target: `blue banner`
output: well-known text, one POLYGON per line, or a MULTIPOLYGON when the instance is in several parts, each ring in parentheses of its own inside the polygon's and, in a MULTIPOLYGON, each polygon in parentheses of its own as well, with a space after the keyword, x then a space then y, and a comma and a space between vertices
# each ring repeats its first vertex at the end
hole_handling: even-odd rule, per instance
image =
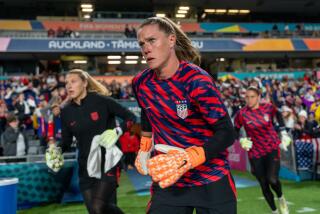
POLYGON ((237 78, 241 80, 243 80, 247 78, 262 77, 267 77, 273 79, 281 79, 284 77, 286 77, 294 79, 298 79, 304 77, 305 73, 305 71, 291 71, 283 72, 272 71, 268 72, 251 72, 235 73, 219 72, 218 78, 223 77, 229 75, 230 75, 237 78))
MULTIPOLYGON (((6 45, 5 49, 0 51, 11 52, 22 52, 26 53, 49 52, 66 53, 70 52, 75 53, 101 53, 124 52, 140 52, 140 48, 136 39, 107 39, 103 40, 81 39, 11 39, 4 41, 6 45)), ((313 51, 320 50, 315 44, 314 46, 315 40, 310 41, 306 39, 248 39, 250 38, 242 39, 208 39, 192 39, 192 45, 201 51, 199 52, 244 52, 248 51, 253 52, 260 51, 307 51, 311 50, 313 51)), ((1 39, 0 44, 1 46, 1 39)))
MULTIPOLYGON (((115 39, 97 40, 75 39, 11 39, 6 52, 87 52, 123 52, 121 51, 130 52, 140 52, 140 48, 138 43, 136 39, 115 39)), ((192 41, 193 46, 197 48, 201 51, 207 52, 216 51, 241 51, 243 45, 237 42, 230 39, 214 39, 216 40, 208 39, 209 40, 201 39, 196 39, 192 41)))

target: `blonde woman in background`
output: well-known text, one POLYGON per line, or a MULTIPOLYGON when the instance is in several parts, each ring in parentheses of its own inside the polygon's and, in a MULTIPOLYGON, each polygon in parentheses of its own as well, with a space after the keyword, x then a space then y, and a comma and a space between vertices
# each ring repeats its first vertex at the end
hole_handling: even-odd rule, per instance
POLYGON ((107 96, 111 95, 105 87, 86 72, 79 69, 74 69, 67 73, 65 82, 69 101, 61 110, 62 136, 62 141, 60 145, 63 153, 71 146, 73 137, 77 139, 77 145, 79 153, 78 157, 79 169, 79 180, 80 188, 86 207, 90 214, 102 214, 106 213, 115 214, 122 214, 121 209, 116 206, 117 169, 116 165, 107 172, 101 169, 101 177, 99 178, 89 176, 87 165, 88 158, 91 149, 93 138, 97 135, 107 135, 108 139, 112 139, 112 145, 104 144, 100 144, 102 157, 101 166, 105 166, 105 162, 111 160, 104 160, 106 151, 112 147, 122 133, 126 131, 135 120, 135 115, 113 99, 107 96), (123 122, 120 127, 116 127, 115 116, 122 118, 123 122))

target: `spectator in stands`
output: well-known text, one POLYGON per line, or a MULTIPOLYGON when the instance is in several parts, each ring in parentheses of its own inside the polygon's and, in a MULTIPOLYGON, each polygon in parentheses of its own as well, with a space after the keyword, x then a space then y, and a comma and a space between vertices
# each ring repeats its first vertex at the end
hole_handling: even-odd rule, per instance
POLYGON ((300 112, 306 108, 304 107, 303 104, 301 97, 300 99, 301 95, 296 95, 294 98, 294 102, 292 107, 293 111, 296 115, 300 112))
POLYGON ((287 23, 286 25, 285 23, 284 30, 285 35, 289 35, 290 33, 289 25, 287 23))
POLYGON ((57 86, 59 88, 64 88, 65 86, 65 76, 62 74, 61 73, 58 77, 57 86))
POLYGON ((51 106, 51 111, 53 115, 54 134, 54 137, 56 141, 61 141, 61 134, 62 130, 61 127, 61 123, 60 112, 61 114, 60 104, 58 101, 57 103, 53 103, 51 106))
POLYGON ((1 142, 2 142, 3 151, 3 155, 6 156, 23 156, 27 154, 28 148, 28 141, 27 137, 19 128, 19 121, 17 117, 13 114, 12 113, 7 116, 7 122, 8 126, 4 132, 1 137, 2 138, 1 142))
MULTIPOLYGON (((0 100, 0 137, 5 130, 7 122, 6 120, 7 114, 8 111, 5 103, 4 100, 0 100)), ((0 143, 1 145, 1 141, 0 143)))
POLYGON ((292 109, 287 106, 282 106, 281 110, 286 130, 291 133, 292 130, 293 132, 295 121, 295 119, 292 109))
POLYGON ((18 95, 18 99, 14 107, 16 107, 15 108, 17 112, 18 118, 21 126, 22 125, 26 125, 28 118, 31 114, 30 106, 29 105, 27 101, 26 103, 25 97, 23 93, 21 93, 18 95))
POLYGON ((128 24, 126 24, 125 27, 124 33, 127 38, 131 37, 130 36, 130 30, 128 24))
POLYGON ((137 33, 135 28, 133 27, 135 26, 131 26, 130 33, 130 38, 136 38, 137 37, 137 33))
POLYGON ((4 98, 5 101, 8 109, 10 111, 14 111, 14 105, 13 107, 14 103, 13 105, 14 96, 12 96, 16 94, 13 89, 11 85, 9 85, 6 89, 5 95, 4 98))
POLYGON ((119 140, 123 154, 124 154, 124 168, 125 170, 129 169, 133 169, 134 163, 136 157, 136 153, 137 153, 139 149, 139 145, 140 139, 138 135, 134 132, 133 127, 132 127, 130 131, 125 132, 119 139, 119 140))
POLYGON ((54 29, 50 28, 47 32, 47 36, 50 38, 52 38, 56 36, 55 33, 54 29))
POLYGON ((58 87, 58 93, 60 97, 62 100, 62 101, 66 99, 67 97, 66 89, 64 87, 60 87, 59 89, 58 87))
POLYGON ((72 30, 68 27, 66 27, 64 31, 64 37, 70 38, 72 33, 72 30))
POLYGON ((301 110, 298 115, 298 120, 294 127, 293 135, 294 139, 309 139, 313 138, 318 137, 320 136, 320 130, 315 121, 309 121, 307 112, 305 110, 301 110))
POLYGON ((279 33, 278 25, 276 24, 274 24, 272 28, 272 33, 274 36, 278 36, 280 32, 279 33))
POLYGON ((315 98, 315 102, 311 105, 310 109, 310 113, 313 114, 314 114, 314 118, 316 122, 320 125, 320 94, 317 94, 315 98))
POLYGON ((45 149, 47 146, 48 138, 47 140, 48 124, 50 113, 50 108, 44 96, 45 95, 40 95, 39 98, 39 102, 38 106, 34 112, 33 119, 34 117, 34 128, 36 128, 37 137, 40 139, 40 144, 41 148, 40 149, 40 153, 44 153, 45 149))
POLYGON ((56 35, 56 37, 61 38, 65 37, 64 30, 63 31, 62 27, 58 27, 56 35))
POLYGON ((79 38, 80 37, 80 33, 77 31, 72 31, 70 37, 73 38, 79 38))

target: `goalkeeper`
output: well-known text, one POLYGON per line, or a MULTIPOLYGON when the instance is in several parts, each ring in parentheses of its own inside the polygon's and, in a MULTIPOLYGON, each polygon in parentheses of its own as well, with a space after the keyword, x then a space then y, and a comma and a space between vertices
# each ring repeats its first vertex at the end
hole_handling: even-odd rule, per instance
POLYGON ((248 137, 240 139, 240 143, 243 148, 248 151, 248 154, 253 175, 257 178, 261 187, 264 196, 273 213, 278 213, 285 214, 289 214, 287 203, 283 195, 281 184, 278 176, 280 168, 280 147, 286 152, 291 140, 284 128, 279 128, 282 130, 280 140, 273 124, 273 118, 276 117, 280 127, 284 127, 284 123, 280 112, 270 103, 260 103, 260 92, 258 88, 251 86, 247 89, 245 98, 246 100, 246 106, 239 111, 235 117, 235 126, 238 131, 243 126, 248 137), (274 196, 271 189, 276 193, 279 201, 279 211, 275 204, 274 196))
POLYGON ((149 68, 139 73, 133 80, 133 91, 142 110, 141 120, 142 126, 142 135, 140 147, 135 164, 138 170, 142 174, 151 176, 153 183, 151 188, 152 196, 147 210, 148 214, 192 214, 194 209, 198 214, 213 213, 236 214, 236 191, 227 158, 227 149, 235 140, 236 134, 219 93, 210 75, 205 71, 191 62, 198 63, 200 59, 200 55, 192 45, 190 40, 174 22, 167 18, 152 17, 144 21, 138 30, 138 41, 140 45, 142 54, 146 60, 149 68), (154 155, 149 156, 154 147, 154 155))
MULTIPOLYGON (((111 98, 107 97, 108 93, 105 87, 86 72, 78 69, 75 69, 68 72, 66 76, 66 88, 70 102, 65 105, 61 111, 62 131, 62 141, 60 145, 62 152, 67 151, 73 142, 73 136, 77 140, 79 171, 79 186, 87 209, 90 214, 102 214, 106 213, 115 214, 121 214, 123 213, 116 203, 117 173, 117 166, 112 167, 109 171, 105 171, 104 165, 111 165, 107 163, 114 162, 111 158, 107 159, 108 155, 117 149, 115 144, 122 132, 126 131, 135 120, 134 114, 111 98), (98 151, 95 156, 99 161, 95 164, 90 165, 91 161, 90 156, 92 150, 98 151), (116 127, 116 117, 122 118, 123 122, 120 127, 116 127), (96 176, 89 176, 89 172, 94 168, 98 171, 96 176)), ((50 151, 55 149, 49 149, 50 151)))

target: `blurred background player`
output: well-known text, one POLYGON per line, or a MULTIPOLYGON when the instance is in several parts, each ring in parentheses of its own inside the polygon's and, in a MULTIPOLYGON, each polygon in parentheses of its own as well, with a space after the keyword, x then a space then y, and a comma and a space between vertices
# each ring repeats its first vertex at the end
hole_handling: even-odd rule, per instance
MULTIPOLYGON (((287 204, 282 191, 281 183, 278 177, 280 168, 280 150, 279 146, 281 142, 276 131, 275 130, 272 122, 275 115, 276 116, 281 127, 284 127, 283 121, 280 114, 274 106, 270 103, 260 103, 260 92, 258 88, 254 86, 250 86, 246 92, 246 106, 238 112, 235 118, 235 126, 238 131, 243 126, 251 142, 249 146, 243 146, 248 152, 252 173, 258 180, 264 196, 273 213, 279 213, 275 204, 274 196, 271 190, 272 188, 274 190, 279 200, 279 207, 282 214, 288 214, 289 212, 287 204)), ((282 130, 282 138, 286 137, 286 131, 282 130)), ((241 144, 243 145, 241 138, 241 144)))

